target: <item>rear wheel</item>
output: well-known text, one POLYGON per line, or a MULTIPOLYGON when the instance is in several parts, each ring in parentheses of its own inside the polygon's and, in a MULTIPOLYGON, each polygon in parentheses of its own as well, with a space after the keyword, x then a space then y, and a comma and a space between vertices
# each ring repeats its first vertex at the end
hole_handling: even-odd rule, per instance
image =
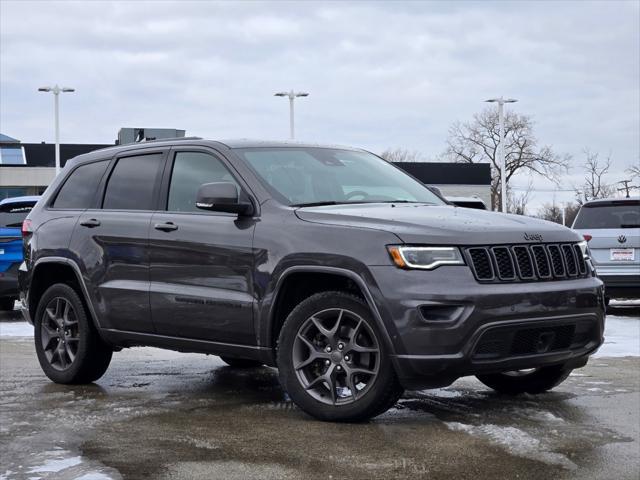
POLYGON ((225 356, 221 356, 220 358, 231 367, 240 369, 244 369, 261 367, 263 364, 258 361, 238 358, 234 358, 225 356))
POLYGON ((1 299, 0 300, 0 311, 11 311, 14 309, 15 299, 13 298, 3 298, 1 299))
POLYGON ((478 375, 477 377, 482 383, 500 393, 514 395, 524 393, 536 394, 545 392, 555 387, 564 381, 571 374, 572 369, 567 369, 561 365, 559 366, 544 367, 527 370, 522 370, 506 372, 496 374, 478 375))
POLYGON ((388 352, 376 323, 367 305, 360 298, 341 292, 325 292, 311 296, 300 303, 289 315, 283 326, 279 337, 278 362, 280 381, 292 399, 302 410, 319 419, 330 421, 362 421, 384 412, 394 404, 403 392, 388 357, 388 352))
POLYGON ((85 309, 82 300, 73 288, 65 284, 55 284, 45 291, 39 302, 34 319, 35 326, 34 333, 35 346, 39 362, 44 373, 55 383, 69 384, 90 383, 101 377, 108 367, 112 356, 112 349, 101 340, 85 309))

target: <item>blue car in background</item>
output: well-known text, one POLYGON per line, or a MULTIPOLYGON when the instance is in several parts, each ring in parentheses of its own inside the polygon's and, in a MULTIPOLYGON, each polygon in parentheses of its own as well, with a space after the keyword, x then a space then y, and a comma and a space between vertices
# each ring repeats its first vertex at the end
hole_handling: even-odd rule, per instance
POLYGON ((23 196, 21 197, 8 198, 0 201, 0 310, 4 311, 13 310, 14 303, 18 296, 17 287, 17 270, 23 259, 22 248, 22 235, 21 228, 24 220, 40 198, 39 196, 23 196))

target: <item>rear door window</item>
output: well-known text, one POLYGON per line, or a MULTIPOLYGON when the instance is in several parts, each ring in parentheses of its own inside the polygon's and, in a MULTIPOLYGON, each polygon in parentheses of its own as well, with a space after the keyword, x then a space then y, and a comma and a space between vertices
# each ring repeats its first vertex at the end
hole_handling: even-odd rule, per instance
POLYGON ((600 205, 582 206, 574 223, 573 228, 578 229, 608 229, 631 228, 640 228, 640 201, 635 201, 631 201, 607 203, 600 205))
POLYGON ((159 153, 120 158, 112 171, 107 184, 103 202, 103 209, 130 210, 155 210, 154 194, 158 181, 159 174, 164 164, 164 155, 159 153))
POLYGON ((84 209, 93 207, 97 189, 109 162, 108 160, 104 160, 82 165, 76 168, 67 179, 57 195, 52 205, 53 208, 74 209, 84 209))

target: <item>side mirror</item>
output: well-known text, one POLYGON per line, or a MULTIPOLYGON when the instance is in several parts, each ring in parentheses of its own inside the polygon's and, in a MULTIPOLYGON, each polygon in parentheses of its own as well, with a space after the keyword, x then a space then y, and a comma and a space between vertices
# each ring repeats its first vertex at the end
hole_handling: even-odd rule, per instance
POLYGON ((234 183, 228 182, 205 183, 198 188, 196 199, 196 207, 205 210, 232 213, 240 215, 252 215, 254 211, 253 204, 247 199, 241 199, 238 188, 234 183))
POLYGON ((425 184, 426 187, 434 193, 441 197, 445 197, 444 196, 439 188, 435 186, 431 185, 427 185, 425 184))

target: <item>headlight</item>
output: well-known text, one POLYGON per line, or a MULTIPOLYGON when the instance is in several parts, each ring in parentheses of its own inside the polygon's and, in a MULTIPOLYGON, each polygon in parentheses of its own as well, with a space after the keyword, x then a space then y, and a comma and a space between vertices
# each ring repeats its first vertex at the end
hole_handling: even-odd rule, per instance
POLYGON ((431 270, 443 265, 464 265, 464 261, 458 247, 432 247, 410 246, 388 246, 388 251, 395 265, 401 268, 410 269, 424 269, 431 270))

